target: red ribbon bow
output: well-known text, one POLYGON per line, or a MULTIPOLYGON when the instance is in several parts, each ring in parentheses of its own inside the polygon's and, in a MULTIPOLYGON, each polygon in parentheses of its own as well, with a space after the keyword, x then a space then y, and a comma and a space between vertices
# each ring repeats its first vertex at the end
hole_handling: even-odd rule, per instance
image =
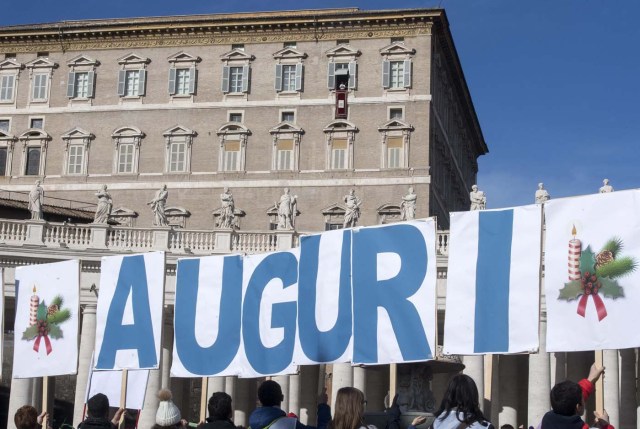
POLYGON ((604 303, 597 293, 593 293, 589 295, 585 294, 582 295, 578 304, 577 312, 580 316, 585 317, 588 298, 590 296, 593 298, 594 304, 596 308, 599 321, 603 320, 607 316, 607 312, 604 303))
POLYGON ((38 335, 35 341, 33 349, 36 353, 37 352, 39 351, 40 343, 41 339, 44 338, 45 346, 47 354, 48 355, 52 352, 52 348, 50 340, 47 334, 43 334, 45 335, 38 335))

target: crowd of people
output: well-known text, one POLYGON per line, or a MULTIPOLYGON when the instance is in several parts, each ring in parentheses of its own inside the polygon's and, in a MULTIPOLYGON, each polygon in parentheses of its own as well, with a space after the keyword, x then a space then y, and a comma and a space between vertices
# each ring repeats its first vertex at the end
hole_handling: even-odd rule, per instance
MULTIPOLYGON (((284 399, 280 384, 272 380, 266 380, 258 387, 258 400, 260 405, 250 415, 248 429, 379 429, 365 423, 366 399, 363 392, 353 387, 344 387, 338 390, 333 415, 329 406, 326 391, 320 396, 317 417, 317 426, 309 426, 302 423, 295 414, 287 412, 280 407, 284 399)), ((614 429, 605 410, 596 411, 592 427, 582 419, 585 408, 585 402, 594 391, 596 382, 604 372, 604 368, 593 364, 587 378, 577 382, 566 380, 555 385, 550 392, 551 410, 546 413, 535 429, 586 429, 593 427, 599 429, 614 429)), ((428 429, 494 429, 492 423, 487 420, 480 408, 480 398, 476 384, 468 375, 458 374, 451 379, 433 421, 428 429)), ((191 427, 202 429, 238 429, 232 420, 233 413, 232 398, 226 392, 216 392, 209 398, 207 406, 208 416, 204 422, 191 423, 183 418, 179 409, 172 400, 171 392, 163 388, 158 395, 160 400, 156 416, 156 424, 151 428, 140 429, 184 429, 191 427)), ((99 393, 87 400, 87 418, 78 425, 78 429, 116 429, 124 415, 125 409, 118 409, 113 417, 109 419, 109 401, 106 395, 99 393)), ((23 406, 15 413, 14 420, 17 429, 40 429, 48 416, 47 412, 39 413, 33 406, 23 406)), ((396 397, 387 411, 386 429, 403 429, 400 419, 401 414, 396 397)), ((426 424, 426 417, 420 416, 413 419, 407 429, 415 429, 426 424)), ((502 425, 499 429, 515 429, 510 425, 502 425)))

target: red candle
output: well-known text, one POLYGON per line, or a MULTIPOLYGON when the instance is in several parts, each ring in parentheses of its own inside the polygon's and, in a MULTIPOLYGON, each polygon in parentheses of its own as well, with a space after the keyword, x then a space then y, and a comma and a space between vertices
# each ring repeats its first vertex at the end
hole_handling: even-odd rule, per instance
POLYGON ((568 267, 569 281, 580 280, 581 276, 580 269, 581 245, 581 241, 575 237, 577 232, 574 224, 572 231, 573 238, 569 242, 568 267))
POLYGON ((30 325, 35 325, 37 321, 37 312, 39 304, 39 298, 36 294, 36 288, 34 284, 33 289, 33 295, 31 296, 30 303, 30 317, 29 321, 30 325))

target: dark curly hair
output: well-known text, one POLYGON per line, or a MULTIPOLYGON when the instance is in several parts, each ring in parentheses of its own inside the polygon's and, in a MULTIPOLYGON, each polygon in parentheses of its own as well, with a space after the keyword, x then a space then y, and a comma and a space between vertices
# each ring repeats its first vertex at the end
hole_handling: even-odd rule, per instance
POLYGON ((232 410, 232 400, 231 396, 224 392, 214 392, 208 402, 208 410, 210 418, 216 420, 226 420, 230 418, 232 410))
POLYGON ((38 414, 37 410, 32 406, 26 405, 19 408, 16 412, 14 418, 14 423, 18 429, 35 429, 39 426, 37 422, 38 414))

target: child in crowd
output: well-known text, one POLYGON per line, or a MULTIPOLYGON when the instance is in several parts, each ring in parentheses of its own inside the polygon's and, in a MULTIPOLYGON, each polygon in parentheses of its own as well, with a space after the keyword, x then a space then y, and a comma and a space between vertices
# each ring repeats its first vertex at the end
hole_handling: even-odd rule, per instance
POLYGON ((19 408, 16 412, 14 418, 14 422, 17 428, 18 429, 34 429, 41 428, 44 418, 48 416, 48 413, 44 412, 38 415, 37 411, 34 407, 29 405, 26 405, 19 408))

